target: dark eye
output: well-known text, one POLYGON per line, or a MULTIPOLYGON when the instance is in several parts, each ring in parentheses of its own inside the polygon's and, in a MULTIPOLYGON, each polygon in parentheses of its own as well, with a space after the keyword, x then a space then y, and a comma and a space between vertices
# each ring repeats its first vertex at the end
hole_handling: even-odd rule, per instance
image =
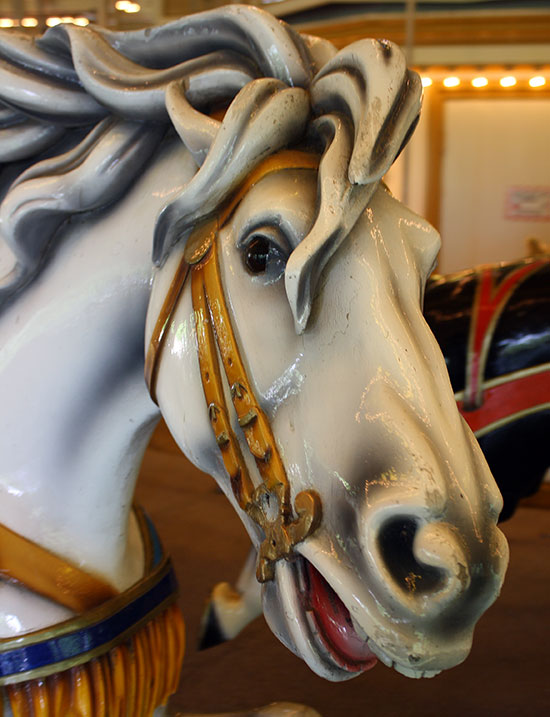
POLYGON ((284 273, 288 254, 286 247, 287 242, 284 235, 278 227, 266 226, 254 230, 241 245, 242 256, 247 271, 251 274, 262 278, 262 282, 270 284, 278 281, 284 273))
POLYGON ((252 238, 245 251, 245 264, 251 273, 258 274, 266 272, 271 243, 267 238, 260 236, 252 238))

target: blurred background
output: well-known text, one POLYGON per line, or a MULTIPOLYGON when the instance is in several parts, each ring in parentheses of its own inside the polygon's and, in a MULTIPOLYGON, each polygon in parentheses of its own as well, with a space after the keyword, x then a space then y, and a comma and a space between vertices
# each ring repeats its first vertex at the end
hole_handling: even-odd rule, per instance
MULTIPOLYGON (((410 145, 386 178, 393 192, 441 230, 443 242, 438 271, 448 273, 481 263, 511 260, 524 255, 529 238, 550 244, 550 24, 550 3, 546 0, 493 0, 409 1, 346 2, 314 0, 257 0, 253 3, 294 25, 298 30, 330 39, 338 48, 364 36, 385 37, 405 47, 410 64, 420 72, 426 89, 422 120, 410 145)), ((225 3, 211 0, 0 0, 0 26, 33 36, 60 22, 96 23, 116 29, 129 30, 171 21, 184 14, 210 9, 225 3)))

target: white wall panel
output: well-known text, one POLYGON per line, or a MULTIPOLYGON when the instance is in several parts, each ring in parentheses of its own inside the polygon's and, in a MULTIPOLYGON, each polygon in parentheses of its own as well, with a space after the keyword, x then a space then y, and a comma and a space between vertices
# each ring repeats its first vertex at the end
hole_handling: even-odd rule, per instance
POLYGON ((444 147, 442 173, 441 212, 441 231, 443 243, 439 271, 446 273, 482 263, 514 259, 525 254, 525 241, 528 236, 550 242, 550 219, 527 220, 506 217, 506 198, 513 187, 550 189, 550 99, 544 99, 486 99, 449 99, 444 104, 444 147))

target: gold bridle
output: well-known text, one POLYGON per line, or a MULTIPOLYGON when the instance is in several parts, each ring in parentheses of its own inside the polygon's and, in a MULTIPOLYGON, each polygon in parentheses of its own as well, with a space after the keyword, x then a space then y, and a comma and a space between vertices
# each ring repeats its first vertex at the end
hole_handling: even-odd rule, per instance
POLYGON ((224 294, 219 263, 218 234, 248 191, 266 175, 284 169, 319 169, 318 155, 286 149, 264 160, 249 176, 216 216, 204 222, 191 233, 155 326, 146 357, 145 376, 152 397, 156 402, 156 383, 160 360, 168 328, 190 272, 200 372, 211 425, 238 505, 263 531, 264 537, 259 549, 257 575, 259 582, 273 580, 277 560, 291 558, 295 546, 313 533, 320 524, 322 516, 321 499, 315 490, 306 490, 297 494, 294 503, 294 519, 288 478, 268 419, 259 404, 242 360, 224 294), (254 486, 230 420, 220 367, 220 358, 230 391, 238 423, 243 432, 250 453, 254 459, 262 481, 258 486, 254 486))

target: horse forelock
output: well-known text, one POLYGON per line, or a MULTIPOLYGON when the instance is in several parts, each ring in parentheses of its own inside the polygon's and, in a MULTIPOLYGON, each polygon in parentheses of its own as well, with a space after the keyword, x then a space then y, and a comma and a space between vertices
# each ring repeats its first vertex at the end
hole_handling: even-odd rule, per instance
POLYGON ((318 178, 319 198, 317 215, 311 230, 289 258, 285 275, 286 290, 298 333, 305 329, 318 279, 323 268, 352 228, 372 196, 380 179, 389 168, 405 142, 420 110, 421 86, 418 76, 408 71, 402 54, 397 47, 373 40, 357 42, 333 56, 305 88, 290 88, 281 81, 255 79, 238 92, 222 122, 212 122, 197 140, 198 131, 183 94, 174 92, 171 105, 173 120, 184 143, 194 148, 199 170, 178 196, 162 212, 157 223, 154 242, 154 260, 160 266, 176 242, 185 241, 195 224, 216 213, 247 174, 267 156, 291 144, 299 144, 314 135, 323 155, 318 178))

